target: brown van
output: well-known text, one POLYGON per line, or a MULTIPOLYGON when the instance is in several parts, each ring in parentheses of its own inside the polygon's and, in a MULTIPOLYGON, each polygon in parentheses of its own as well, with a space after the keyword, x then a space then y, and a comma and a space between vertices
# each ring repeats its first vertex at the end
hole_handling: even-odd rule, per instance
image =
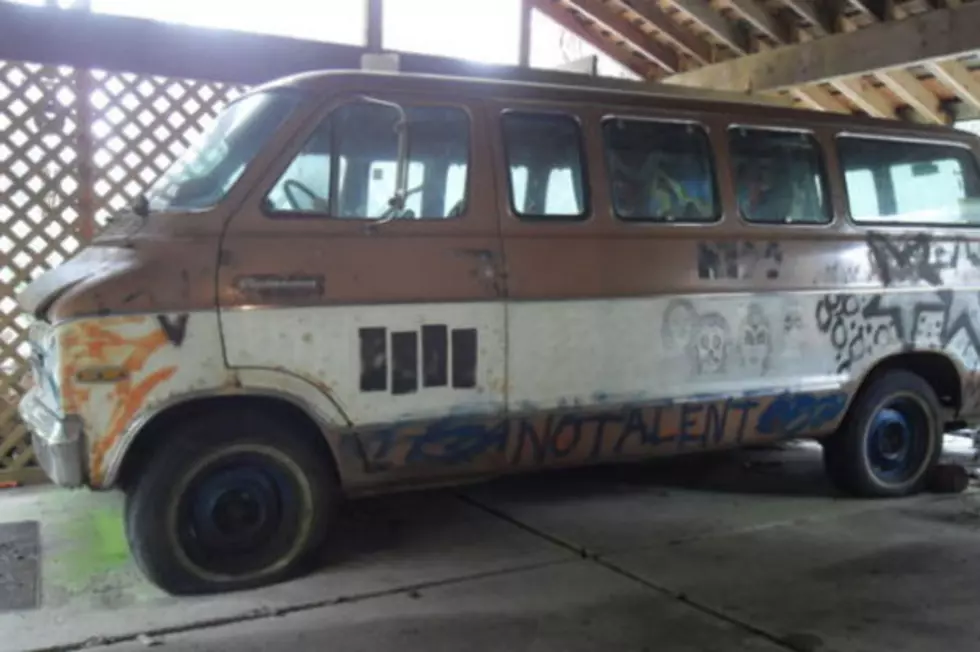
POLYGON ((870 497, 915 493, 937 458, 946 425, 973 422, 980 412, 980 305, 975 288, 980 276, 978 140, 950 129, 827 115, 653 87, 621 89, 356 72, 299 75, 254 90, 232 103, 184 156, 79 255, 30 284, 19 300, 35 317, 31 332, 35 386, 20 405, 43 467, 57 484, 127 491, 126 527, 136 561, 155 583, 176 594, 264 585, 294 574, 331 532, 333 510, 343 497, 470 480, 524 470, 649 458, 794 438, 821 438, 829 477, 845 491, 870 497))

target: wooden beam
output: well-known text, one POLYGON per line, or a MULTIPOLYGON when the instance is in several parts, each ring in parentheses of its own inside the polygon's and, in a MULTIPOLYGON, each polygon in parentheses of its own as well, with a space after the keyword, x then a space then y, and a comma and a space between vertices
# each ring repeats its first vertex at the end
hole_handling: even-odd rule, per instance
POLYGON ((854 79, 838 80, 833 85, 839 92, 856 106, 872 117, 895 118, 895 108, 882 93, 871 87, 865 87, 859 77, 854 79))
POLYGON ((713 9, 708 0, 669 0, 670 4, 676 8, 679 12, 692 20, 713 37, 726 46, 738 53, 744 53, 749 51, 749 39, 747 33, 734 25, 713 9))
POLYGON ((593 32, 569 11, 553 0, 530 0, 534 8, 562 27, 580 38, 641 77, 645 79, 650 79, 659 76, 660 68, 652 65, 645 60, 635 56, 606 39, 593 32))
POLYGON ((816 0, 780 0, 783 4, 809 23, 816 36, 824 36, 833 31, 829 12, 817 4, 816 0))
POLYGON ((821 86, 807 86, 807 87, 791 89, 790 93, 808 107, 812 109, 837 113, 851 113, 850 109, 839 100, 821 86))
POLYGON ((614 34, 623 40, 628 46, 670 74, 680 69, 679 56, 676 51, 658 42, 609 6, 592 0, 564 0, 565 4, 573 8, 581 15, 605 30, 614 34))
POLYGON ((975 26, 980 23, 980 3, 970 3, 957 8, 924 13, 901 20, 882 23, 854 32, 844 33, 755 54, 669 77, 663 81, 679 84, 745 92, 764 89, 780 89, 865 74, 879 70, 913 65, 934 59, 951 58, 980 49, 980 31, 975 26))
POLYGON ((955 93, 958 97, 980 109, 980 83, 964 65, 957 61, 931 62, 927 67, 931 71, 938 81, 955 93))
POLYGON ((778 43, 784 43, 790 40, 790 30, 787 24, 768 12, 755 0, 728 0, 731 8, 763 34, 778 43))
POLYGON ((635 14, 673 44, 701 64, 711 63, 712 59, 712 49, 710 44, 677 23, 652 0, 618 0, 618 4, 635 14))
POLYGON ((948 124, 948 119, 940 106, 939 100, 934 94, 924 87, 918 79, 906 70, 894 70, 879 74, 875 76, 897 96, 928 121, 939 124, 948 124))

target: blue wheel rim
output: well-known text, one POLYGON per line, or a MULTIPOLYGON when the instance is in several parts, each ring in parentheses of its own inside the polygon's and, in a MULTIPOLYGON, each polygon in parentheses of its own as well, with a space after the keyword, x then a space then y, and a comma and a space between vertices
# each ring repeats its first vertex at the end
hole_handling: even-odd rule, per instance
POLYGON ((921 471, 929 455, 930 420, 926 411, 918 401, 904 397, 887 402, 874 414, 867 427, 866 450, 870 469, 878 480, 886 484, 903 484, 915 478, 921 471))
POLYGON ((201 470, 181 498, 178 510, 178 540, 192 563, 202 570, 223 575, 249 575, 274 563, 282 551, 290 547, 289 535, 300 516, 295 481, 287 471, 268 457, 251 453, 242 453, 220 459, 214 464, 201 470))

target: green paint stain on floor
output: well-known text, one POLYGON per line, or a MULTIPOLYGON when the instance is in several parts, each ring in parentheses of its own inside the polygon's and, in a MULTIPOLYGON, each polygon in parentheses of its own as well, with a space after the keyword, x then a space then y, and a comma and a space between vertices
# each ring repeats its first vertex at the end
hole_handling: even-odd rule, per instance
POLYGON ((130 558, 121 515, 115 507, 98 507, 75 515, 57 529, 57 541, 52 541, 50 563, 55 564, 60 568, 60 583, 69 590, 78 590, 86 587, 92 582, 126 566, 130 558))

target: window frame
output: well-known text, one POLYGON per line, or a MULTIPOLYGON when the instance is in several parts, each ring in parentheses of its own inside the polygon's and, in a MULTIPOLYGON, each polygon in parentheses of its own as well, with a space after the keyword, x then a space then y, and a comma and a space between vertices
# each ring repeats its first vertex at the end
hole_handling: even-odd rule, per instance
POLYGON ((599 121, 599 144, 602 149, 606 183, 609 194, 610 212, 617 221, 623 224, 697 226, 711 226, 720 223, 724 218, 726 212, 719 182, 718 159, 711 126, 700 119, 652 116, 641 116, 626 114, 604 114, 599 121), (608 150, 605 137, 605 124, 612 120, 626 120, 638 122, 694 126, 700 128, 708 148, 708 160, 710 168, 712 200, 715 212, 711 220, 692 220, 681 218, 646 217, 630 218, 623 218, 617 211, 615 193, 613 187, 613 177, 608 160, 608 150))
POLYGON ((547 109, 515 108, 504 108, 498 115, 504 167, 504 181, 507 187, 507 204, 511 216, 522 222, 535 223, 547 223, 582 224, 592 220, 594 213, 592 202, 591 175, 588 162, 586 134, 581 116, 575 112, 547 109), (581 166, 582 198, 583 211, 576 214, 532 214, 518 211, 515 202, 510 162, 510 145, 506 133, 505 121, 508 115, 554 116, 570 120, 576 126, 578 153, 581 166))
POLYGON ((825 229, 833 227, 837 224, 838 218, 830 176, 829 160, 825 145, 816 129, 809 127, 802 127, 756 123, 733 122, 728 124, 725 133, 725 143, 728 162, 727 171, 730 176, 734 202, 734 211, 741 223, 751 227, 763 228, 782 227, 825 229), (818 222, 783 221, 779 222, 761 222, 750 220, 744 215, 738 201, 739 186, 735 168, 735 158, 730 135, 733 129, 741 129, 800 134, 807 135, 816 146, 820 175, 821 191, 824 197, 825 211, 830 217, 824 221, 818 222))
MULTIPOLYGON (((418 98, 397 98, 381 93, 365 92, 340 97, 308 118, 312 124, 290 139, 289 144, 281 149, 275 171, 268 171, 268 183, 258 195, 259 208, 264 219, 273 220, 302 221, 313 220, 338 224, 351 224, 365 226, 379 223, 380 218, 358 217, 338 217, 332 212, 327 213, 314 211, 286 210, 270 210, 266 199, 279 183, 286 172, 318 130, 338 110, 351 104, 371 104, 363 99, 366 95, 399 104, 403 109, 422 108, 449 108, 458 110, 465 115, 467 140, 466 177, 464 185, 463 210, 455 216, 433 217, 423 217, 391 220, 388 225, 406 222, 430 224, 458 223, 470 217, 473 195, 473 175, 475 134, 474 129, 474 115, 470 105, 448 101, 428 101, 418 98)), ((334 155, 331 154, 330 184, 332 193, 337 172, 334 165, 334 155)), ((336 199, 333 195, 327 200, 333 211, 336 205, 336 199)))
POLYGON ((847 130, 841 130, 834 134, 834 147, 840 173, 847 219, 852 225, 863 228, 889 227, 902 228, 938 228, 961 229, 980 229, 980 224, 974 224, 947 222, 931 222, 884 220, 859 220, 853 214, 851 208, 851 195, 846 179, 847 169, 844 162, 839 143, 842 139, 883 141, 904 144, 950 147, 960 149, 967 153, 972 163, 977 181, 980 188, 980 163, 974 150, 969 144, 958 140, 909 136, 904 136, 847 130))

